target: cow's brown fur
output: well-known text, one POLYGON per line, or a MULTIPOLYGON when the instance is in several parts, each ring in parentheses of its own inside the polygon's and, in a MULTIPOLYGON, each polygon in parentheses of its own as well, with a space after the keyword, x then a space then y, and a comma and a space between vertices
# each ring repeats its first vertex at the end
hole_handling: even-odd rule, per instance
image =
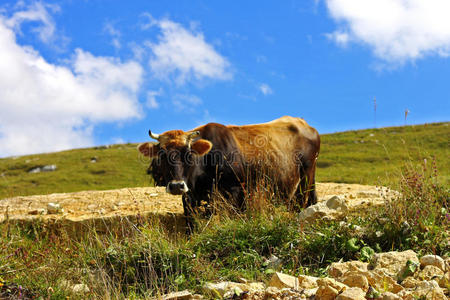
MULTIPOLYGON (((244 186, 251 188, 252 182, 256 177, 269 178, 281 196, 290 200, 294 198, 298 199, 298 205, 304 206, 316 202, 316 197, 314 189, 316 161, 320 147, 320 138, 316 130, 308 125, 303 119, 285 116, 270 122, 261 124, 239 126, 231 125, 227 126, 211 123, 196 128, 192 131, 199 131, 201 137, 212 140, 213 135, 216 142, 216 149, 222 150, 227 147, 233 151, 237 151, 239 161, 234 162, 229 166, 236 166, 235 173, 244 186), (313 196, 311 201, 310 190, 313 196), (309 198, 309 203, 305 200, 309 198)), ((166 150, 173 150, 186 147, 189 142, 188 136, 190 132, 184 132, 180 130, 172 130, 159 135, 160 147, 166 150)))

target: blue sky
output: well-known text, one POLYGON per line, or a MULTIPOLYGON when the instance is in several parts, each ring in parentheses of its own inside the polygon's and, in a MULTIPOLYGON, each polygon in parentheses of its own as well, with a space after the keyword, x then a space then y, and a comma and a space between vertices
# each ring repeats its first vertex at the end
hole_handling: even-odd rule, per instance
POLYGON ((188 130, 205 123, 244 124, 265 122, 284 115, 300 116, 322 133, 375 127, 374 97, 377 103, 376 127, 401 125, 405 123, 405 110, 409 111, 406 124, 448 121, 450 114, 450 19, 446 16, 450 10, 450 0, 378 0, 220 1, 99 1, 2 1, 0 8, 0 156, 47 152, 95 145, 148 140, 147 131, 161 132, 172 129, 188 130))

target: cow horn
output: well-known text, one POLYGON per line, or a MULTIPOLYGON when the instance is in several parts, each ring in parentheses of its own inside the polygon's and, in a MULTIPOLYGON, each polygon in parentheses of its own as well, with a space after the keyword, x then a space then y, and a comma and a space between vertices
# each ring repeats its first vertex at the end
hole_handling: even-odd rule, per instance
POLYGON ((200 132, 198 131, 195 131, 191 132, 188 136, 188 140, 194 139, 195 138, 200 135, 200 132))
POLYGON ((159 134, 155 134, 150 131, 152 130, 149 130, 149 136, 154 139, 157 140, 159 140, 160 135, 159 134))

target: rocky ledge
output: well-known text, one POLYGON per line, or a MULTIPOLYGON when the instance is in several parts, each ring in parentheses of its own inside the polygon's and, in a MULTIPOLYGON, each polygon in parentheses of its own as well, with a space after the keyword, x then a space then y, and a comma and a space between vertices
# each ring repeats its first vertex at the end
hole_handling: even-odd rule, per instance
POLYGON ((368 299, 393 300, 400 299, 412 300, 416 299, 443 300, 448 299, 450 284, 450 258, 444 258, 434 255, 425 255, 419 259, 416 253, 411 250, 401 252, 390 252, 375 254, 369 263, 358 261, 353 261, 332 263, 328 269, 328 276, 321 278, 303 275, 297 277, 282 273, 276 272, 267 283, 259 282, 248 282, 244 279, 239 282, 229 282, 207 283, 203 286, 203 295, 193 294, 186 290, 161 296, 155 299, 173 300, 180 299, 277 299, 349 300, 368 299))

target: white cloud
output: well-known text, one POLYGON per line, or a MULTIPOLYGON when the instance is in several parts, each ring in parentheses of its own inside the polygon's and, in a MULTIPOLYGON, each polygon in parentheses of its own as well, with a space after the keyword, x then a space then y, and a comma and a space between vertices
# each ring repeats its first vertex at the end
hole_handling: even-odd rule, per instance
POLYGON ((121 32, 115 28, 113 24, 109 22, 105 23, 103 30, 112 37, 111 43, 116 49, 120 49, 121 47, 120 36, 121 38, 121 32))
POLYGON ((202 100, 198 97, 194 95, 186 94, 177 94, 172 98, 172 103, 177 110, 179 111, 183 111, 192 112, 195 110, 194 108, 202 103, 202 100))
POLYGON ((158 26, 161 32, 157 43, 147 42, 153 54, 149 63, 154 76, 159 79, 167 79, 174 78, 178 84, 182 84, 190 80, 201 80, 209 78, 211 79, 226 80, 232 77, 229 67, 229 63, 226 59, 216 52, 212 45, 206 42, 202 33, 189 31, 180 24, 164 19, 159 21, 147 16, 151 21, 143 28, 148 28, 148 26, 158 26))
POLYGON ((263 83, 258 86, 258 87, 261 93, 266 96, 272 94, 273 94, 273 90, 271 88, 268 84, 263 83))
POLYGON ((339 44, 344 45, 348 42, 356 42, 370 46, 377 57, 385 61, 401 63, 418 59, 428 55, 437 55, 445 57, 450 56, 450 1, 446 0, 379 0, 375 1, 369 0, 326 0, 327 6, 332 18, 338 22, 338 29, 329 36, 339 44))
MULTIPOLYGON (((0 156, 4 156, 53 151, 91 145, 93 144, 92 130, 98 122, 109 122, 140 117, 140 109, 137 96, 141 83, 143 71, 141 66, 134 61, 122 62, 115 58, 95 56, 81 49, 77 49, 66 65, 53 64, 47 61, 33 48, 17 44, 15 31, 20 20, 33 20, 45 24, 54 24, 50 17, 41 11, 42 7, 37 5, 34 13, 31 8, 23 13, 17 12, 10 19, 0 14, 0 156), (45 15, 45 19, 32 17, 36 15, 45 15)), ((41 29, 38 33, 41 38, 51 36, 50 31, 41 29)))
POLYGON ((336 31, 332 33, 326 33, 325 36, 329 39, 333 41, 339 45, 345 47, 348 43, 350 39, 349 34, 345 32, 336 31))
POLYGON ((160 90, 154 91, 148 91, 147 93, 147 97, 146 106, 149 108, 153 109, 157 109, 159 106, 159 104, 157 100, 156 101, 156 97, 161 95, 163 92, 162 88, 158 89, 160 90))
POLYGON ((23 22, 28 21, 33 21, 41 23, 40 25, 34 28, 34 31, 38 33, 40 39, 44 42, 49 42, 53 38, 55 31, 55 25, 53 20, 49 13, 48 14, 47 8, 55 11, 59 10, 59 7, 55 5, 50 5, 39 2, 34 2, 28 6, 26 10, 17 11, 8 19, 4 20, 4 24, 9 27, 13 29, 16 33, 21 34, 20 27, 23 22))

